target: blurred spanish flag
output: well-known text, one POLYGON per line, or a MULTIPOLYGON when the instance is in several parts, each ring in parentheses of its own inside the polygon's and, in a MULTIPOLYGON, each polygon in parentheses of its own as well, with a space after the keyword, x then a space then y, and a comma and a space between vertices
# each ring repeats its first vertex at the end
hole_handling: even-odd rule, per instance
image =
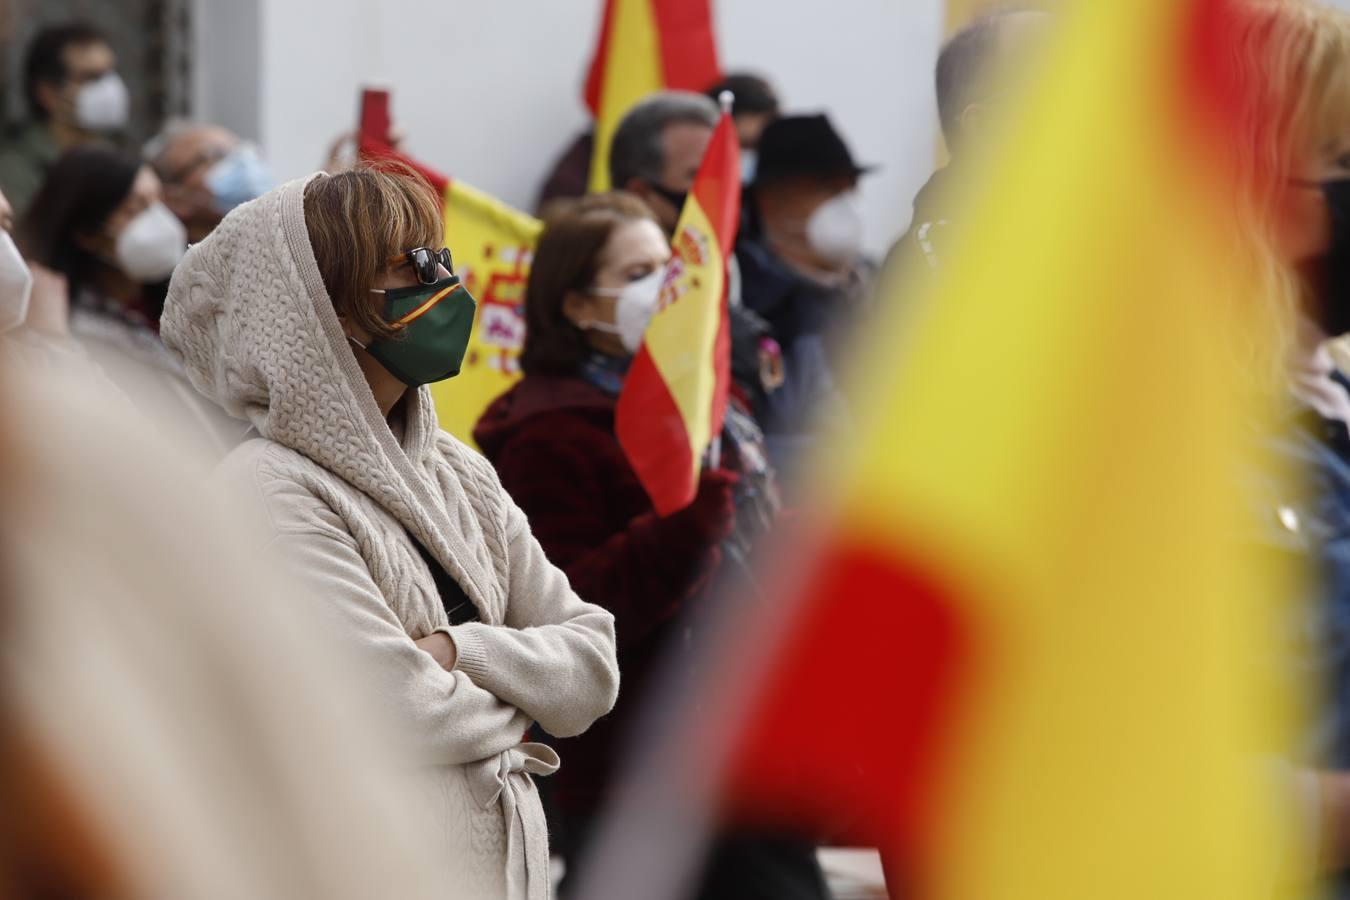
POLYGON ((811 532, 767 574, 769 604, 720 630, 723 643, 688 696, 689 717, 670 729, 650 759, 664 761, 635 775, 594 869, 593 898, 629 897, 663 863, 636 842, 660 833, 668 855, 682 827, 701 821, 696 805, 837 840, 881 847, 905 883, 892 886, 897 897, 1045 900, 1269 897, 1287 834, 1263 757, 1283 747, 1274 677, 1278 615, 1295 591, 1240 544, 1258 530, 1244 491, 1244 450, 1262 420, 1248 393, 1242 341, 1262 341, 1259 310, 1272 304, 1241 278, 1231 201, 1234 171, 1223 145, 1235 123, 1222 65, 1237 55, 1241 0, 1092 0, 1062 7, 1049 48, 996 155, 977 179, 957 241, 935 282, 916 280, 880 304, 861 342, 853 384, 857 427, 820 458, 811 486, 818 502, 798 517, 811 532), (674 782, 658 797, 649 785, 662 777, 674 782))
POLYGON ((668 515, 688 505, 695 496, 703 454, 722 429, 730 383, 730 336, 727 305, 727 265, 732 253, 739 223, 741 188, 738 138, 730 116, 725 109, 712 137, 676 227, 671 260, 665 273, 659 306, 628 372, 616 409, 615 434, 659 515, 668 515))
POLYGON ((610 143, 615 129, 625 113, 647 94, 664 89, 705 91, 720 77, 709 0, 605 0, 597 46, 585 87, 585 100, 595 119, 595 141, 591 167, 590 190, 600 192, 610 189, 608 164, 610 143))
POLYGON ((520 378, 519 359, 525 336, 524 295, 534 248, 543 223, 456 179, 452 179, 407 157, 390 145, 389 93, 382 90, 365 90, 362 96, 360 122, 360 153, 365 157, 396 158, 418 170, 444 198, 445 244, 451 249, 457 274, 478 303, 475 325, 460 375, 432 386, 441 428, 473 446, 472 431, 485 408, 520 378))

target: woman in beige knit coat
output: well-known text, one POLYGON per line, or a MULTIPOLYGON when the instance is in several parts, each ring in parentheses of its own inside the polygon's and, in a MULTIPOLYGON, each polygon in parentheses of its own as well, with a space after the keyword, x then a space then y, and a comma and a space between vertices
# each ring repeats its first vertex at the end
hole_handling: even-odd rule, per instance
POLYGON ((417 778, 446 852, 426 865, 444 867, 449 897, 543 900, 548 894, 548 847, 543 812, 530 775, 549 775, 560 763, 551 748, 523 741, 532 722, 559 738, 579 734, 612 708, 618 688, 613 617, 579 599, 539 548, 522 513, 503 491, 489 463, 440 429, 427 383, 458 371, 473 310, 441 251, 441 210, 427 186, 413 174, 365 168, 295 181, 233 211, 205 241, 193 247, 175 271, 161 327, 165 343, 180 356, 193 386, 257 432, 223 462, 219 477, 258 508, 268 549, 282 558, 341 619, 389 718, 376 724, 401 738, 407 758, 390 762, 417 778))

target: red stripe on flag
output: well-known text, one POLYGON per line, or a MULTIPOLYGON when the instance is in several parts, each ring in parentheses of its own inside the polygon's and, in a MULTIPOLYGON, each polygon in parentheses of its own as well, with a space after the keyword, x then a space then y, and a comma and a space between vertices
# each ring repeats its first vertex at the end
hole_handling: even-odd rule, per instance
POLYGON ((905 862, 908 875, 921 875, 930 853, 939 796, 961 701, 971 681, 975 633, 959 613, 958 592, 942 575, 903 550, 846 531, 823 554, 800 589, 783 584, 781 596, 801 595, 803 604, 765 669, 755 674, 757 683, 725 769, 727 812, 732 819, 762 823, 795 823, 836 840, 881 847, 905 862))
POLYGON ((733 251, 738 228, 741 205, 741 178, 738 140, 732 118, 723 114, 711 139, 692 191, 715 231, 724 259, 729 259, 733 251))
POLYGON ((703 92, 713 85, 720 76, 709 0, 649 0, 659 36, 662 68, 666 88, 703 92))
POLYGON ((628 459, 659 515, 665 516, 684 508, 694 499, 698 484, 691 477, 694 467, 691 444, 680 409, 645 346, 633 358, 616 410, 615 431, 628 459))
MULTIPOLYGON (((741 205, 741 177, 738 139, 731 116, 723 114, 711 140, 692 192, 714 230, 717 243, 721 251, 724 269, 732 257, 739 224, 741 205)), ((713 350, 715 380, 710 433, 715 437, 720 434, 724 423, 731 382, 730 360, 731 346, 729 315, 727 300, 728 283, 724 285, 720 314, 719 328, 713 350)))
POLYGON ((605 77, 605 73, 608 61, 615 0, 606 0, 603 11, 600 29, 597 40, 596 50, 592 59, 584 90, 584 99, 593 116, 599 115, 605 77))
POLYGON ((1182 108, 1177 111, 1188 138, 1199 128, 1198 147, 1216 157, 1225 167, 1221 173, 1228 178, 1244 175, 1263 183, 1286 174, 1272 171, 1273 157, 1262 154, 1250 159, 1232 135, 1250 132, 1252 122, 1280 122, 1278 79, 1269 79, 1264 70, 1249 63, 1255 57, 1282 52, 1283 48, 1272 51, 1269 45, 1283 37, 1272 32, 1270 11, 1264 12, 1264 27, 1255 7, 1232 0, 1193 0, 1183 35, 1180 79, 1182 108))

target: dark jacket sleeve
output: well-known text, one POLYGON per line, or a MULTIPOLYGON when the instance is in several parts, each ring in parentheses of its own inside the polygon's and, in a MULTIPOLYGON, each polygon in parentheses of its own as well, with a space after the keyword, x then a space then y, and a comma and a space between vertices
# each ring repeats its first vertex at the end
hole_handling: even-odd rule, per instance
POLYGON ((682 604, 703 586, 717 560, 716 542, 703 536, 688 516, 678 514, 660 519, 649 507, 626 521, 615 521, 608 499, 615 486, 634 479, 615 437, 604 429, 571 415, 539 416, 503 446, 495 461, 502 483, 529 520, 532 531, 553 563, 563 569, 579 597, 608 609, 615 616, 619 649, 640 641, 678 612, 682 604))

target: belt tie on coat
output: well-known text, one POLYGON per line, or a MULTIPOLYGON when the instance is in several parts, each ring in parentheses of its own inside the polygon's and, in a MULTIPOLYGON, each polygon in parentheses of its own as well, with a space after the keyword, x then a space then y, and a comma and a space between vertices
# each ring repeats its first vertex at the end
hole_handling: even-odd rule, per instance
POLYGON ((538 743, 522 743, 516 747, 468 767, 470 786, 476 800, 485 810, 495 803, 501 804, 507 839, 507 868, 508 896, 513 900, 525 900, 534 896, 547 897, 549 888, 549 861, 546 823, 526 823, 522 808, 527 798, 537 795, 537 790, 528 775, 548 776, 557 771, 561 760, 552 748, 538 743))

